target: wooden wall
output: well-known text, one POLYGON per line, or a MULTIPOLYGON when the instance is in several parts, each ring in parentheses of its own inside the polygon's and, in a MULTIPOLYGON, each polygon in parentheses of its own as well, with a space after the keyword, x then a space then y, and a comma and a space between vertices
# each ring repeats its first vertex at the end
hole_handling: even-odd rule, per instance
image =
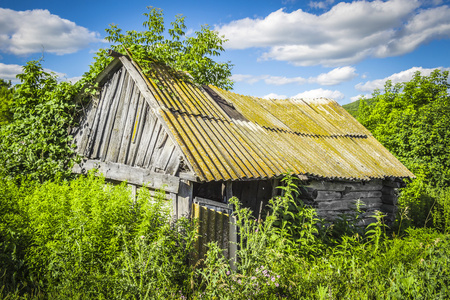
POLYGON ((302 197, 306 203, 315 207, 320 217, 328 221, 334 221, 339 215, 346 214, 355 214, 357 199, 365 204, 359 208, 364 212, 362 216, 364 219, 360 225, 366 225, 374 220, 372 217, 376 210, 380 211, 387 215, 385 219, 388 223, 392 223, 395 219, 398 189, 402 183, 386 180, 374 180, 367 182, 324 181, 315 181, 313 180, 304 186, 302 197))
POLYGON ((181 154, 144 98, 134 81, 125 68, 121 66, 103 86, 98 100, 91 103, 85 117, 74 135, 74 142, 77 147, 77 152, 89 159, 129 165, 135 167, 141 167, 153 172, 175 175, 179 167, 181 154))

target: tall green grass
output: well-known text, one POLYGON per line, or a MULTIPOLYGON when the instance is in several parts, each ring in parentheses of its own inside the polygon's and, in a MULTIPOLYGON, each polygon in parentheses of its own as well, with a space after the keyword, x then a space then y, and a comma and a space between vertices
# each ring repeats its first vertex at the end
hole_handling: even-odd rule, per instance
MULTIPOLYGON (((241 206, 238 199, 232 199, 237 229, 240 234, 239 245, 233 269, 216 243, 210 243, 208 253, 198 262, 192 261, 196 236, 196 223, 187 219, 173 220, 163 192, 153 195, 145 188, 139 190, 136 199, 132 199, 130 190, 125 184, 114 186, 91 174, 72 181, 58 181, 41 184, 26 182, 19 184, 0 179, 0 297, 4 299, 404 299, 444 299, 450 296, 449 285, 450 240, 445 230, 447 215, 442 214, 439 230, 428 228, 412 228, 404 221, 402 230, 393 232, 383 224, 382 216, 377 214, 377 221, 364 230, 355 226, 357 219, 338 223, 331 227, 322 225, 314 210, 303 205, 297 198, 297 183, 293 177, 287 176, 283 179, 283 196, 271 200, 263 220, 254 219, 248 209, 241 206)), ((445 206, 446 196, 440 200, 445 206)))

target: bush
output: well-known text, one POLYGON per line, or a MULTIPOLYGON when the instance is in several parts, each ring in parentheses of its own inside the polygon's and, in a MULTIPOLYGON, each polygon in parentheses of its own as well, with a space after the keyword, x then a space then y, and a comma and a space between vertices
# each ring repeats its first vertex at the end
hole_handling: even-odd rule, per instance
POLYGON ((46 294, 71 299, 114 298, 121 299, 138 295, 142 296, 142 288, 153 290, 157 286, 174 291, 184 284, 189 272, 188 259, 192 248, 195 232, 191 223, 184 219, 171 223, 171 215, 164 193, 154 195, 144 188, 139 190, 136 201, 131 198, 131 193, 126 184, 115 186, 105 183, 104 178, 98 178, 91 174, 72 181, 50 181, 40 185, 36 184, 18 186, 10 181, 2 180, 0 187, 2 192, 1 213, 2 222, 0 226, 2 257, 2 282, 8 292, 30 292, 24 287, 31 287, 31 292, 35 293, 42 290, 46 294), (142 270, 142 261, 147 262, 142 270), (19 282, 14 278, 21 278, 19 282))

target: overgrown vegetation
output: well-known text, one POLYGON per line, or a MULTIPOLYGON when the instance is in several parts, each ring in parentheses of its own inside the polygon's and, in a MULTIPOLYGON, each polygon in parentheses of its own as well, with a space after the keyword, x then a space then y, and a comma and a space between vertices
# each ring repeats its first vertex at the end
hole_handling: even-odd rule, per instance
POLYGON ((0 126, 4 125, 8 123, 12 120, 12 114, 10 106, 12 105, 13 91, 11 81, 7 81, 2 79, 0 79, 0 126))
POLYGON ((362 99, 359 109, 359 121, 372 132, 377 139, 406 166, 418 177, 407 188, 402 191, 400 199, 401 210, 409 212, 404 224, 419 227, 434 226, 444 232, 449 221, 450 198, 448 194, 450 186, 450 102, 448 72, 436 70, 428 76, 422 76, 418 71, 411 81, 394 85, 388 80, 383 91, 376 91, 373 95, 371 104, 362 99))
POLYGON ((29 182, 20 184, 7 180, 0 180, 0 269, 1 297, 9 299, 258 299, 349 299, 447 298, 450 294, 449 283, 450 238, 446 235, 429 229, 407 229, 403 236, 389 237, 381 218, 363 231, 335 235, 343 230, 321 226, 313 209, 300 205, 295 195, 297 184, 292 176, 285 176, 284 195, 270 200, 268 217, 262 223, 254 219, 248 209, 240 206, 238 199, 232 199, 240 239, 234 271, 216 243, 210 243, 208 252, 201 262, 188 262, 195 250, 196 224, 184 218, 170 223, 170 208, 163 192, 153 197, 146 188, 138 190, 136 202, 131 197, 131 192, 125 184, 117 186, 105 185, 104 179, 91 175, 70 181, 50 181, 43 184, 29 182), (297 207, 296 213, 292 213, 292 205, 297 207))
POLYGON ((59 176, 66 177, 70 176, 74 153, 70 145, 71 138, 69 134, 70 127, 74 125, 76 110, 75 97, 79 90, 76 85, 66 82, 58 82, 56 76, 44 71, 39 61, 30 61, 23 68, 23 73, 17 76, 22 82, 14 87, 14 96, 9 98, 8 106, 9 110, 5 110, 5 115, 10 116, 7 124, 0 127, 0 175, 4 177, 15 178, 27 177, 43 181, 59 176))

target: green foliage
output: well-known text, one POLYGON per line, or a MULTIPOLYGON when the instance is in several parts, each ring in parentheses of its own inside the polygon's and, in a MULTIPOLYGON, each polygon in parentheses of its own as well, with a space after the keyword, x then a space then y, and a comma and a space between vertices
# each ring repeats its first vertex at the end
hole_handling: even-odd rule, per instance
POLYGON ((416 175, 423 174, 428 182, 434 186, 448 186, 450 182, 450 135, 450 96, 448 92, 448 71, 441 72, 437 69, 429 76, 421 76, 418 71, 410 82, 393 85, 388 81, 385 86, 384 93, 376 92, 373 96, 375 100, 373 105, 361 104, 359 120, 370 132, 416 175))
MULTIPOLYGON (((164 192, 153 194, 145 188, 138 191, 136 200, 130 198, 131 192, 126 185, 113 186, 105 183, 104 179, 90 174, 72 181, 55 181, 42 184, 24 181, 20 184, 4 179, 0 180, 0 295, 1 299, 303 299, 447 299, 450 295, 450 238, 446 235, 430 229, 406 229, 402 237, 388 238, 381 216, 361 234, 345 235, 336 238, 334 243, 324 242, 324 236, 314 228, 302 226, 304 234, 293 234, 281 223, 305 219, 293 218, 286 207, 293 198, 296 187, 293 178, 286 177, 283 187, 284 195, 273 199, 266 220, 256 220, 234 198, 236 222, 240 233, 240 246, 234 270, 216 243, 210 243, 208 253, 203 261, 189 264, 196 235, 196 225, 186 219, 171 222, 170 211, 164 192)), ((318 225, 315 220, 306 219, 308 224, 318 225)))
POLYGON ((17 76, 22 82, 15 87, 14 100, 11 107, 13 118, 10 123, 0 128, 0 175, 16 178, 24 176, 43 181, 59 176, 70 176, 74 153, 70 145, 71 138, 68 133, 70 126, 74 125, 75 105, 73 100, 77 92, 77 88, 69 82, 58 82, 55 76, 44 71, 39 61, 30 61, 23 68, 23 73, 17 76))
MULTIPOLYGON (((176 70, 188 72, 192 77, 195 83, 203 85, 211 84, 228 90, 232 88, 233 83, 230 79, 232 65, 228 62, 216 62, 213 58, 219 56, 224 51, 223 44, 226 40, 215 31, 211 30, 209 26, 202 26, 200 31, 195 32, 193 36, 186 36, 186 27, 183 16, 177 15, 174 22, 170 22, 172 27, 166 30, 162 10, 149 7, 149 12, 144 14, 148 18, 143 24, 145 31, 130 30, 123 34, 121 29, 116 25, 112 25, 106 30, 108 35, 105 39, 114 44, 110 47, 116 51, 126 55, 125 47, 131 52, 134 60, 139 64, 145 74, 150 76, 148 66, 150 62, 161 62, 176 70)), ((85 75, 88 82, 93 80, 111 60, 104 48, 98 52, 94 63, 91 67, 90 72, 85 75)))
POLYGON ((433 221, 433 217, 441 220, 446 218, 447 203, 445 191, 450 185, 450 101, 448 77, 449 73, 445 71, 434 70, 429 76, 422 76, 418 71, 411 81, 393 85, 389 80, 386 84, 383 93, 376 91, 373 95, 374 102, 370 104, 362 102, 359 109, 359 121, 370 130, 377 139, 417 176, 416 180, 403 190, 399 202, 401 206, 401 211, 409 211, 405 225, 424 226, 436 225, 445 231, 442 221, 433 221))
POLYGON ((11 85, 11 81, 8 82, 2 79, 0 79, 0 126, 1 126, 8 123, 12 120, 12 114, 11 109, 13 97, 13 89, 11 85))
POLYGON ((170 222, 171 215, 164 192, 159 192, 154 196, 145 188, 139 190, 135 202, 131 197, 131 191, 125 184, 114 186, 105 183, 104 179, 96 177, 92 173, 85 177, 81 177, 70 182, 64 181, 58 182, 48 181, 41 185, 23 183, 19 185, 7 180, 0 181, 1 200, 0 213, 1 220, 0 231, 1 283, 11 292, 20 294, 41 291, 49 298, 80 299, 146 299, 154 299, 156 289, 160 298, 172 297, 186 283, 190 270, 187 262, 192 249, 195 233, 192 223, 185 219, 181 219, 176 222, 170 222))
POLYGON ((375 100, 376 99, 369 98, 371 99, 367 99, 363 97, 360 98, 360 99, 350 103, 341 106, 345 109, 345 110, 351 114, 354 118, 359 118, 359 109, 360 103, 364 102, 367 105, 372 105, 375 100))

